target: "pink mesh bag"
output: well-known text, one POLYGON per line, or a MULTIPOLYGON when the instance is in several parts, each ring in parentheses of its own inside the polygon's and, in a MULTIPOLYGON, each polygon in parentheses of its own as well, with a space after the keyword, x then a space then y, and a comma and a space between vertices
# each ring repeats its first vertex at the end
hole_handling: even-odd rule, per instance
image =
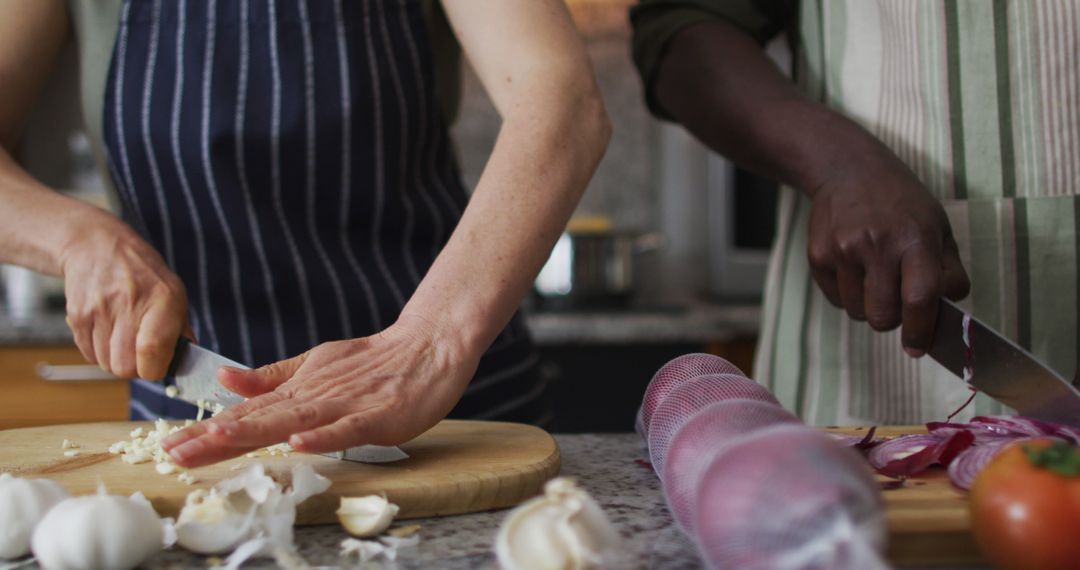
MULTIPOLYGON (((728 447, 756 434, 759 430, 777 425, 788 424, 801 425, 797 417, 777 405, 759 401, 740 399, 734 399, 713 403, 698 412, 681 426, 671 441, 666 456, 659 459, 662 466, 658 471, 663 482, 666 499, 673 516, 683 529, 690 533, 693 529, 693 510, 696 500, 697 483, 711 459, 728 447)), ((653 425, 654 433, 659 424, 659 413, 653 425)), ((659 464, 653 459, 654 469, 659 464)), ((648 449, 653 452, 652 444, 648 449)))
POLYGON ((888 568, 881 558, 885 537, 884 512, 880 492, 866 464, 854 451, 841 446, 822 433, 801 424, 796 416, 783 409, 768 390, 744 376, 738 368, 721 358, 704 354, 689 354, 670 361, 655 374, 644 395, 635 426, 648 445, 651 463, 663 482, 665 495, 675 520, 696 541, 703 558, 711 568, 784 569, 868 569, 888 568))
POLYGON ((883 500, 867 464, 853 450, 843 447, 816 430, 801 425, 781 424, 758 431, 701 459, 708 462, 697 483, 693 516, 696 539, 703 558, 712 568, 736 568, 749 570, 822 569, 875 569, 888 567, 880 558, 886 540, 883 500))
POLYGON ((678 357, 668 362, 655 373, 646 389, 636 422, 636 429, 643 437, 647 435, 652 415, 659 403, 676 385, 701 375, 712 374, 733 374, 745 377, 744 373, 737 367, 721 357, 702 353, 693 353, 678 357))
POLYGON ((683 381, 672 388, 659 403, 651 415, 647 437, 650 459, 658 475, 663 476, 664 457, 667 453, 671 440, 682 425, 692 418, 697 412, 717 402, 734 399, 750 400, 772 404, 775 408, 779 409, 779 403, 767 389, 743 376, 730 374, 707 374, 683 381))

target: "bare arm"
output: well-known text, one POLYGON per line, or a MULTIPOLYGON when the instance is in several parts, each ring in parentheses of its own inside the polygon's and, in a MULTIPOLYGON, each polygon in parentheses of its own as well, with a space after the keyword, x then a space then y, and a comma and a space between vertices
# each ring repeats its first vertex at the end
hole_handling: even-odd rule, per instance
POLYGON ((0 0, 0 85, 4 86, 0 91, 0 198, 4 206, 0 211, 0 262, 20 265, 53 275, 60 275, 60 258, 69 224, 41 222, 67 218, 82 209, 76 201, 62 196, 44 187, 23 170, 14 160, 11 154, 19 140, 35 100, 51 73, 58 55, 68 35, 66 8, 62 0, 45 0, 38 2, 25 2, 18 0, 0 0))
POLYGON ((467 54, 504 120, 496 145, 460 223, 395 324, 376 336, 321 345, 298 357, 250 372, 226 370, 219 374, 223 385, 252 399, 175 435, 164 443, 178 463, 191 467, 230 458, 249 450, 285 440, 301 451, 330 451, 367 443, 397 444, 417 436, 446 416, 461 396, 482 355, 513 314, 576 205, 606 147, 611 130, 581 41, 561 0, 506 0, 484 3, 482 9, 467 0, 444 0, 445 10, 467 54))
POLYGON ((915 176, 887 147, 852 121, 805 97, 784 77, 752 38, 723 20, 692 25, 672 39, 653 85, 658 102, 675 118, 709 146, 750 169, 800 189, 813 201, 809 234, 809 258, 815 280, 832 303, 845 309, 853 319, 866 320, 877 330, 888 330, 902 324, 904 348, 917 357, 930 346, 939 297, 963 298, 970 286, 942 207, 915 176))
POLYGON ((0 0, 0 99, 0 261, 64 277, 69 326, 84 357, 121 377, 160 378, 165 372, 177 338, 185 322, 186 299, 182 284, 165 266, 159 255, 123 222, 108 212, 58 193, 40 184, 17 164, 11 154, 37 96, 54 68, 56 58, 68 36, 66 5, 63 0, 0 0))
POLYGON ((584 47, 562 2, 547 0, 507 0, 485 4, 483 10, 467 0, 444 0, 445 9, 468 57, 503 119, 497 142, 457 230, 402 313, 436 320, 444 332, 457 331, 469 351, 485 350, 515 311, 577 204, 606 147, 611 130, 584 47))

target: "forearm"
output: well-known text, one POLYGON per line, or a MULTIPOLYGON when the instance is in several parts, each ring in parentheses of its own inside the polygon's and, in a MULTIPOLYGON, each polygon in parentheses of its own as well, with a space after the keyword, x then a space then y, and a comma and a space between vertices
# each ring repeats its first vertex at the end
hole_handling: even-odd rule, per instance
POLYGON ((468 206, 453 235, 403 311, 403 317, 414 316, 427 320, 445 337, 454 337, 465 352, 478 354, 488 346, 507 323, 542 266, 580 198, 605 149, 610 135, 610 125, 594 87, 566 86, 580 95, 569 98, 557 91, 557 81, 534 91, 535 95, 520 99, 508 113, 492 154, 468 206))
POLYGON ((115 217, 100 209, 54 191, 36 181, 17 164, 6 150, 0 147, 0 263, 20 265, 40 272, 58 276, 62 274, 62 261, 66 246, 83 231, 79 228, 95 225, 120 223, 115 217))
POLYGON ((726 22, 716 21, 691 26, 671 40, 653 86, 655 96, 667 112, 711 148, 733 160, 741 166, 812 194, 854 151, 887 157, 884 146, 854 122, 803 96, 750 36, 726 22))

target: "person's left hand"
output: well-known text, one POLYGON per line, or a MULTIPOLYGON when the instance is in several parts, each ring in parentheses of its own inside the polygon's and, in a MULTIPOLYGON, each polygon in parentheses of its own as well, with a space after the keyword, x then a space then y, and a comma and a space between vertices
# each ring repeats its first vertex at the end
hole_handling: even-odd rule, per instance
POLYGON ((460 351, 435 342, 429 326, 419 319, 400 321, 382 332, 366 338, 324 343, 301 355, 253 370, 221 368, 218 376, 223 386, 250 399, 166 438, 162 445, 178 465, 193 468, 223 461, 263 447, 287 441, 296 451, 316 453, 337 451, 364 444, 399 445, 421 434, 445 417, 461 397, 478 364, 478 358, 461 358, 460 351))

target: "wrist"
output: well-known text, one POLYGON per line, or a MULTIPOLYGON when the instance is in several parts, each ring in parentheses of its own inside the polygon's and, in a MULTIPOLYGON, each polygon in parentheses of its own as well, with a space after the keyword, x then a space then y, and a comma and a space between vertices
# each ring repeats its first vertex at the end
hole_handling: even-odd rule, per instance
POLYGON ((801 134, 785 145, 790 147, 787 152, 791 158, 788 166, 790 182, 812 200, 822 188, 827 187, 839 177, 849 176, 857 171, 895 159, 889 149, 871 134, 850 119, 817 103, 804 101, 796 103, 802 107, 798 112, 801 119, 792 130, 801 134))
POLYGON ((63 276, 70 263, 86 254, 87 248, 98 248, 100 244, 120 241, 128 234, 137 237, 132 229, 115 216, 94 206, 73 200, 77 204, 65 212, 59 221, 57 235, 51 247, 50 257, 53 261, 59 275, 63 276))

